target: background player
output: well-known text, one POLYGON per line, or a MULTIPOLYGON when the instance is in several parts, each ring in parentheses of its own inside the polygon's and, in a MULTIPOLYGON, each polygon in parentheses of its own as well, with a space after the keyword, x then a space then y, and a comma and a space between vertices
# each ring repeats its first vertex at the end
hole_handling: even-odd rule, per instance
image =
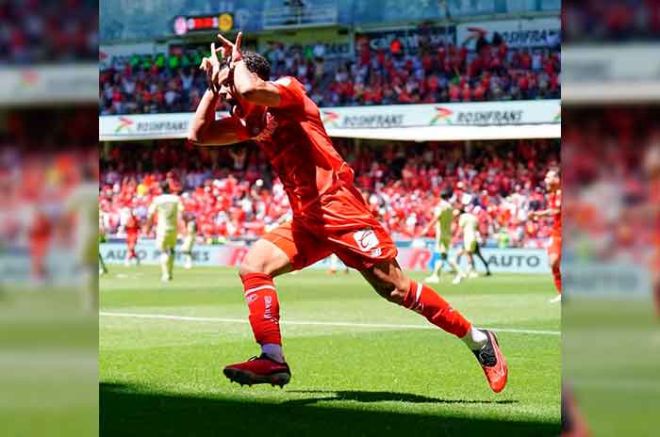
POLYGON ((147 228, 151 229, 154 219, 157 218, 156 242, 156 246, 161 253, 160 258, 162 275, 161 282, 167 282, 173 280, 173 269, 175 250, 177 239, 177 231, 182 219, 183 209, 183 205, 178 195, 170 193, 170 186, 168 181, 163 181, 161 185, 162 194, 154 198, 148 210, 148 221, 147 228))
POLYGON ((396 260, 396 246, 382 226, 376 221, 362 195, 353 185, 353 171, 335 149, 323 126, 318 107, 306 94, 301 83, 289 76, 270 83, 270 64, 260 55, 240 50, 242 36, 239 32, 235 45, 221 37, 223 58, 230 58, 229 64, 220 64, 214 43, 211 47, 211 57, 203 60, 201 67, 209 76, 210 86, 203 96, 192 121, 189 140, 199 144, 214 145, 231 144, 251 139, 263 150, 283 184, 293 211, 293 221, 282 225, 265 235, 251 246, 240 267, 240 274, 250 314, 249 319, 256 340, 261 346, 262 356, 225 367, 224 372, 229 379, 244 384, 269 383, 282 386, 289 382, 291 373, 284 359, 279 322, 279 303, 273 278, 289 271, 301 269, 334 253, 348 266, 357 269, 382 297, 421 314, 430 322, 462 339, 478 359, 492 389, 499 393, 506 384, 508 371, 494 334, 490 331, 477 329, 433 290, 410 279, 401 269, 396 260), (221 99, 231 105, 230 117, 216 120, 215 109, 221 99))
POLYGON ((197 234, 197 226, 196 221, 194 215, 188 218, 186 225, 186 232, 183 243, 181 248, 181 252, 184 258, 184 269, 191 269, 193 259, 192 255, 192 251, 197 234))
MULTIPOLYGON (((336 275, 339 268, 339 259, 336 254, 332 253, 329 258, 329 267, 327 273, 327 274, 332 275, 336 275)), ((345 274, 349 274, 349 268, 345 266, 344 266, 343 270, 345 274)))
MULTIPOLYGON (((99 246, 106 241, 106 234, 105 227, 103 223, 103 213, 99 207, 98 216, 98 242, 99 246)), ((104 275, 108 273, 108 270, 100 250, 98 252, 99 275, 104 275)))
POLYGON ((551 238, 548 247, 548 258, 558 295, 550 301, 553 302, 560 302, 562 289, 561 276, 561 247, 562 243, 561 224, 561 185, 559 168, 554 167, 547 171, 544 181, 548 192, 547 199, 548 209, 537 211, 532 211, 529 215, 531 219, 535 220, 542 217, 552 217, 553 223, 551 234, 551 238))
MULTIPOLYGON (((489 264, 483 255, 480 249, 486 238, 478 229, 475 234, 477 242, 475 251, 473 255, 480 259, 486 270, 486 276, 491 276, 491 272, 489 268, 489 264)), ((478 214, 481 210, 479 206, 475 206, 471 213, 477 218, 477 223, 479 220, 478 214)), ((460 252, 456 258, 456 263, 460 266, 461 256, 460 252)))
POLYGON ((97 266, 97 259, 100 265, 99 267, 107 273, 107 270, 99 252, 98 237, 96 232, 99 221, 98 194, 98 178, 96 162, 84 164, 81 171, 82 180, 75 190, 71 192, 66 201, 66 209, 69 219, 64 223, 77 231, 73 236, 76 249, 78 265, 84 279, 79 289, 81 303, 85 310, 96 312, 98 308, 98 276, 95 270, 97 266))
POLYGON ((458 222, 458 226, 463 236, 463 246, 458 256, 466 255, 468 263, 468 269, 466 274, 458 274, 453 283, 458 284, 462 278, 467 277, 473 278, 478 276, 475 267, 474 255, 478 246, 477 234, 478 224, 478 220, 476 216, 471 213, 471 207, 461 205, 460 214, 458 222))
POLYGON ((125 261, 125 265, 129 266, 132 260, 134 261, 136 265, 141 264, 136 252, 136 246, 138 239, 140 226, 139 221, 131 209, 125 226, 126 236, 127 252, 125 261))
POLYGON ((453 195, 452 189, 446 188, 441 192, 441 201, 434 209, 433 217, 421 234, 423 236, 427 234, 431 227, 435 225, 435 239, 436 241, 433 260, 433 270, 431 275, 425 279, 425 283, 439 283, 440 279, 439 276, 445 263, 448 263, 450 267, 456 274, 457 278, 462 277, 463 273, 455 260, 448 258, 448 252, 451 247, 452 235, 452 225, 458 212, 449 201, 453 195))

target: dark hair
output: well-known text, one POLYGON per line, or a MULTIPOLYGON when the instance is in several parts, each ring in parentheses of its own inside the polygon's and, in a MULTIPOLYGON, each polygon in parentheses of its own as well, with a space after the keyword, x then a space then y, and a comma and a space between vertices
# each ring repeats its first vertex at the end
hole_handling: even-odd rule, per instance
POLYGON ((447 200, 451 198, 453 194, 453 192, 451 188, 449 187, 447 187, 443 189, 441 193, 441 198, 445 200, 447 200))
POLYGON ((161 182, 160 187, 163 194, 169 194, 170 192, 170 185, 169 181, 166 180, 161 182))
POLYGON ((256 75, 266 82, 270 79, 270 74, 271 68, 269 63, 267 59, 261 55, 255 52, 249 51, 243 51, 242 53, 244 61, 249 71, 258 74, 256 75))

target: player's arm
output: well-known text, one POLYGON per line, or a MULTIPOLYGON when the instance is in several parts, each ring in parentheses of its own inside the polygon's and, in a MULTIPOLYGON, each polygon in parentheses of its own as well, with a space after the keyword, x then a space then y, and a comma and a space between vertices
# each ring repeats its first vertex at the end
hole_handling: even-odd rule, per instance
POLYGON ((263 80, 254 73, 249 71, 243 60, 234 63, 234 85, 237 92, 246 100, 254 104, 272 107, 279 107, 282 101, 279 89, 275 84, 263 80))
POLYGON ((528 214, 531 219, 541 218, 542 217, 552 216, 560 213, 560 210, 556 208, 549 208, 544 210, 532 211, 528 214))
POLYGON ((440 215, 436 215, 434 214, 432 218, 428 223, 423 229, 421 233, 420 233, 418 237, 422 238, 427 235, 427 234, 435 223, 440 219, 440 215))
POLYGON ((153 225, 154 222, 154 218, 156 214, 156 206, 155 202, 152 202, 148 208, 147 217, 145 225, 146 230, 145 235, 149 235, 151 232, 153 225))
POLYGON ((178 233, 182 235, 187 235, 187 231, 185 223, 183 219, 184 206, 181 200, 179 199, 177 207, 177 227, 179 231, 178 233))
POLYGON ((249 135, 247 129, 237 117, 229 117, 218 120, 215 119, 215 112, 220 96, 209 87, 204 94, 199 104, 193 117, 187 139, 198 145, 225 145, 234 144, 249 139, 249 135))
POLYGON ((220 98, 219 90, 222 85, 227 85, 230 79, 230 68, 221 65, 217 55, 215 44, 211 44, 211 57, 203 60, 199 68, 206 72, 209 86, 202 97, 193 117, 188 134, 188 140, 198 145, 225 145, 237 143, 246 140, 249 136, 245 127, 238 118, 232 117, 216 120, 215 114, 220 98))

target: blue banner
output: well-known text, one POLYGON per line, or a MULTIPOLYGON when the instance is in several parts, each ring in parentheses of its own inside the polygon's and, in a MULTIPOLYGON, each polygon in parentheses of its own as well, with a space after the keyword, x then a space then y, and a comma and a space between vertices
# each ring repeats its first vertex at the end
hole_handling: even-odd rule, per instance
MULTIPOLYGON (((483 257, 488 261, 492 272, 498 273, 550 274, 547 255, 544 249, 493 249, 482 248, 483 257)), ((197 266, 238 266, 249 249, 246 244, 237 244, 215 245, 199 244, 194 246, 192 252, 193 264, 197 266)), ((409 247, 399 247, 399 254, 397 258, 401 266, 407 270, 425 271, 430 270, 434 259, 434 252, 427 247, 409 247)), ((125 243, 112 242, 100 244, 100 252, 107 264, 119 264, 124 263, 127 253, 125 243)), ((139 240, 136 250, 138 256, 143 264, 152 265, 158 265, 160 253, 156 248, 153 240, 139 240)), ((326 259, 316 264, 311 268, 328 268, 330 260, 326 259)), ((177 249, 175 262, 178 266, 183 264, 183 256, 177 249)), ((467 259, 464 255, 461 260, 461 267, 467 267, 467 259)), ((484 271, 478 258, 476 262, 477 271, 484 271)), ((451 249, 450 256, 455 257, 456 249, 451 249)), ((339 268, 343 267, 343 263, 339 262, 339 268)))

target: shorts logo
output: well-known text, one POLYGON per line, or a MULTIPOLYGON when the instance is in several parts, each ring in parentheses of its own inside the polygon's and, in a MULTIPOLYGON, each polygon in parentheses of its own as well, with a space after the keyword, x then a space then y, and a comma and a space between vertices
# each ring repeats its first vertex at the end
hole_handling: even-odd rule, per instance
POLYGON ((364 252, 369 252, 373 249, 378 249, 372 252, 380 252, 380 248, 377 248, 380 243, 374 231, 370 229, 362 230, 354 232, 354 238, 357 244, 359 249, 364 252))

